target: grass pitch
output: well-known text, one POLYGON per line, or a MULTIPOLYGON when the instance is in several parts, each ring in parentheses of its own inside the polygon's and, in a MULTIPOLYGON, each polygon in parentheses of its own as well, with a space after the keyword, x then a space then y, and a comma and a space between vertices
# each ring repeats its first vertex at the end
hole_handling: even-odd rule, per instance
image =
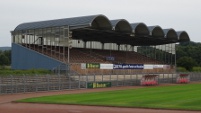
POLYGON ((18 102, 25 102, 38 103, 59 104, 68 104, 89 105, 108 106, 125 107, 129 107, 150 108, 171 109, 193 110, 201 110, 201 84, 186 84, 182 85, 168 86, 150 87, 147 87, 138 89, 120 90, 113 91, 99 92, 93 93, 73 94, 61 95, 51 96, 47 96, 35 98, 31 98, 17 101, 18 102))

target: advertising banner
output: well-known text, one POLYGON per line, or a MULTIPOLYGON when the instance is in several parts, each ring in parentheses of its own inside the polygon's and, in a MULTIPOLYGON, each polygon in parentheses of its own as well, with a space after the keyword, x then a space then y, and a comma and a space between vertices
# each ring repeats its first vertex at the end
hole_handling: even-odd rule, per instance
POLYGON ((113 67, 113 69, 144 69, 144 65, 142 64, 114 64, 113 67))
POLYGON ((153 68, 163 68, 163 65, 153 65, 153 68))
POLYGON ((113 64, 100 64, 100 69, 113 69, 113 64))
POLYGON ((108 61, 114 61, 115 59, 115 58, 111 56, 107 56, 106 59, 108 61))
POLYGON ((172 67, 169 65, 163 65, 163 69, 170 69, 172 67))
POLYGON ((144 69, 153 69, 154 66, 153 65, 145 64, 144 67, 144 69))
POLYGON ((86 63, 81 63, 81 69, 86 69, 86 63))
POLYGON ((102 88, 111 87, 111 82, 93 82, 91 83, 87 83, 87 88, 102 88))
POLYGON ((89 69, 100 69, 100 63, 86 63, 86 68, 89 69))

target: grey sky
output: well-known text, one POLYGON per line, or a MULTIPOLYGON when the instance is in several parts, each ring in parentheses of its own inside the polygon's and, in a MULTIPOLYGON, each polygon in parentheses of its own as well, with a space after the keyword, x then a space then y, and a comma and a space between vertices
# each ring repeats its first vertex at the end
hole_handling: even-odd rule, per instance
POLYGON ((148 26, 154 25, 158 25, 165 29, 166 28, 173 28, 177 31, 184 30, 188 33, 192 41, 197 42, 201 42, 201 32, 200 34, 201 26, 201 0, 0 0, 0 46, 11 46, 11 38, 10 31, 14 30, 15 27, 20 24, 25 22, 29 22, 56 19, 73 17, 90 15, 101 14, 105 15, 110 19, 126 19, 131 23, 140 22, 144 22, 148 26))

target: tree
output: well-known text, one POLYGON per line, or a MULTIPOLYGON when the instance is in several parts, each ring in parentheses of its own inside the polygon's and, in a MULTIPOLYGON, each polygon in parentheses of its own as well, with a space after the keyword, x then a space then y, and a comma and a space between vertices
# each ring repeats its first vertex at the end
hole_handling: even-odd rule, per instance
POLYGON ((9 65, 9 61, 8 57, 7 57, 3 54, 1 54, 0 57, 0 65, 9 65))
POLYGON ((194 66, 197 66, 197 63, 196 62, 193 58, 185 56, 180 58, 177 60, 177 66, 183 67, 187 69, 185 70, 191 71, 192 71, 192 70, 194 66))
POLYGON ((185 56, 188 57, 190 57, 195 60, 199 67, 200 65, 201 67, 201 43, 189 42, 187 43, 181 43, 178 45, 176 45, 177 60, 185 56))
POLYGON ((11 64, 11 50, 6 50, 5 49, 4 54, 9 60, 9 64, 11 64))

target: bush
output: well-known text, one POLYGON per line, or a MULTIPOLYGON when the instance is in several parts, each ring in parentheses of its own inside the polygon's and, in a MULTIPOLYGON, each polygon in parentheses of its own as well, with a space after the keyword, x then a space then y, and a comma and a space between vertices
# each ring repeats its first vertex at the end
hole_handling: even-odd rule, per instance
POLYGON ((15 75, 20 75, 18 76, 23 75, 31 75, 40 74, 38 75, 47 74, 51 74, 51 71, 42 69, 38 69, 24 70, 15 70, 4 68, 2 70, 1 68, 0 75, 0 76, 15 75))
POLYGON ((184 57, 179 58, 177 61, 177 66, 185 67, 186 70, 191 71, 193 70, 191 69, 195 66, 197 66, 197 63, 193 58, 184 56, 184 57))
POLYGON ((201 72, 201 67, 193 67, 192 71, 195 72, 201 72))
POLYGON ((181 67, 177 67, 177 72, 189 72, 185 69, 187 68, 181 67))

